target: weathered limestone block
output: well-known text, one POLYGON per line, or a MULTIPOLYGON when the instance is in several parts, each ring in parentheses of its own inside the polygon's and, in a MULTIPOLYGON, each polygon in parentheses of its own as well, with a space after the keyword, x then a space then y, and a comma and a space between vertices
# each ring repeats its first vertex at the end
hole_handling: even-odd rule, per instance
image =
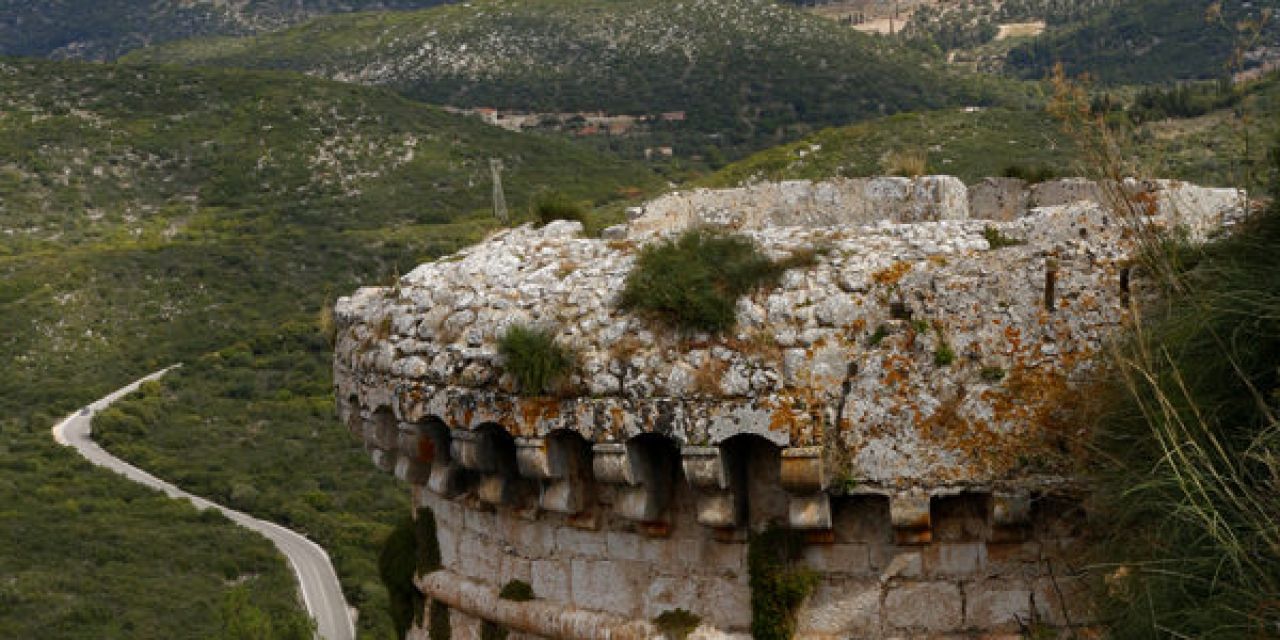
POLYGON ((883 585, 874 579, 873 580, 841 581, 838 585, 827 582, 820 584, 806 604, 805 614, 799 621, 797 632, 800 636, 813 635, 847 638, 870 638, 880 636, 881 601, 883 585))
POLYGON ((1016 632, 1032 618, 1032 592, 1024 585, 1002 581, 983 581, 965 585, 966 623, 968 627, 992 631, 1016 632))
POLYGON ((884 615, 887 628, 896 631, 921 631, 934 633, 960 631, 963 626, 963 601, 959 587, 949 582, 920 582, 899 584, 890 588, 884 598, 884 615))
POLYGON ((1018 178, 1000 178, 988 177, 969 187, 969 205, 971 218, 998 221, 1011 221, 1025 214, 1029 207, 1029 195, 1026 182, 1018 178))

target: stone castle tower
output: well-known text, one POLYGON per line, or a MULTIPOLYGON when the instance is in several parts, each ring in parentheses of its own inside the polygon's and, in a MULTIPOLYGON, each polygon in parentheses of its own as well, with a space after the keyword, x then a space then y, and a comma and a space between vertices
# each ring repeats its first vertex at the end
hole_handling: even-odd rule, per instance
MULTIPOLYGON (((375 463, 411 484, 415 504, 434 514, 442 568, 418 576, 417 585, 454 640, 497 628, 535 638, 662 638, 661 616, 680 610, 692 614, 698 637, 748 636, 754 616, 751 545, 761 531, 783 529, 802 543, 789 568, 813 577, 793 616, 797 638, 982 637, 1089 623, 1078 570, 1087 523, 1073 475, 1088 428, 1088 396, 1104 341, 1126 322, 1141 278, 1131 278, 1132 224, 1103 204, 1104 187, 1080 179, 1038 184, 992 179, 969 188, 953 177, 785 183, 667 195, 629 213, 630 221, 591 240, 571 221, 505 230, 453 256, 420 266, 392 287, 367 288, 339 301, 335 377, 340 418, 366 444, 375 463), (775 257, 821 247, 814 265, 787 271, 778 287, 739 299, 736 329, 724 335, 678 335, 617 308, 614 301, 641 245, 692 226, 726 227, 749 236, 775 257), (579 356, 565 390, 553 397, 523 394, 497 354, 496 341, 514 324, 548 327, 579 356), (532 585, 532 600, 504 600, 500 590, 514 580, 532 585)), ((1145 207, 1138 224, 1179 225, 1202 236, 1239 214, 1242 194, 1158 180, 1117 185, 1145 207)))

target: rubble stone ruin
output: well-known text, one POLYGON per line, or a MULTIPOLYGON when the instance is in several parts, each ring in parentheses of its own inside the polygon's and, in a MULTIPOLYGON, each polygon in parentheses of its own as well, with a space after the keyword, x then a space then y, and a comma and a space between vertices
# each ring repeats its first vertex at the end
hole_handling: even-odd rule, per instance
POLYGON ((936 634, 964 637, 1086 624, 1090 615, 1077 573, 1086 521, 1073 469, 1089 426, 1086 406, 1098 354, 1128 319, 1142 279, 1133 276, 1135 224, 1183 228, 1194 237, 1210 236, 1240 216, 1244 194, 1171 181, 1132 181, 1113 186, 1073 179, 1037 184, 996 178, 968 187, 954 177, 931 177, 788 182, 670 194, 628 213, 629 222, 587 239, 576 221, 503 230, 472 247, 414 270, 390 287, 365 288, 338 302, 335 380, 340 419, 365 443, 375 464, 411 484, 414 504, 434 513, 443 568, 416 577, 429 607, 445 607, 453 639, 479 637, 487 623, 522 638, 663 638, 657 618, 681 609, 693 615, 694 637, 749 636, 752 623, 751 539, 782 528, 803 542, 793 568, 810 571, 812 588, 794 613, 796 638, 868 638, 936 634), (615 300, 641 245, 695 226, 722 227, 746 235, 775 258, 818 247, 815 265, 788 270, 778 286, 739 299, 736 328, 722 335, 681 335, 618 308, 615 300), (505 369, 495 343, 514 325, 546 327, 577 354, 576 367, 559 394, 531 396, 505 369), (1137 222, 1103 201, 1118 190, 1140 205, 1137 222), (498 595, 514 579, 531 585, 534 599, 515 602, 498 595))

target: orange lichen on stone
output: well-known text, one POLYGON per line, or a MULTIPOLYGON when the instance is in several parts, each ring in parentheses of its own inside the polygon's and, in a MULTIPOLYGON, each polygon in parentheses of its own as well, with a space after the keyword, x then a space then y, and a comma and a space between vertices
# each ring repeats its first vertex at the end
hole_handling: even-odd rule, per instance
POLYGON ((886 268, 873 273, 872 278, 876 283, 887 286, 896 284, 914 267, 913 263, 906 261, 898 261, 886 268))
POLYGON ((556 399, 545 397, 522 398, 518 403, 518 408, 521 418, 521 430, 530 429, 543 420, 557 420, 560 416, 560 402, 556 399))

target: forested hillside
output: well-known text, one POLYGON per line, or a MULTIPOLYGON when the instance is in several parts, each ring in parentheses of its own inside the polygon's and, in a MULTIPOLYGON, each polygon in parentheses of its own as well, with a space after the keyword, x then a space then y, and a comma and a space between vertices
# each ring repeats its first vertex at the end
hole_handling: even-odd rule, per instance
MULTIPOLYGON (((232 416, 257 416, 228 438, 254 449, 315 448, 286 469, 290 480, 256 503, 244 494, 214 496, 286 521, 329 547, 366 637, 388 638, 385 595, 376 575, 376 550, 405 494, 361 459, 364 453, 339 430, 292 430, 274 425, 332 424, 324 332, 317 323, 321 308, 361 285, 379 282, 475 240, 491 227, 489 158, 504 160, 507 201, 520 216, 539 190, 556 189, 583 203, 603 203, 657 186, 648 170, 558 140, 512 134, 399 97, 388 90, 351 86, 282 73, 130 68, 109 65, 8 60, 0 70, 0 359, 7 363, 0 384, 0 531, 0 636, 19 638, 158 638, 218 635, 225 593, 254 574, 252 602, 270 611, 294 606, 287 569, 264 542, 175 505, 89 467, 52 443, 48 430, 59 416, 145 373, 178 360, 236 369, 237 383, 194 391, 232 416), (209 547, 187 542, 210 521, 209 547), (304 498, 320 485, 331 489, 326 504, 304 498), (338 488, 330 480, 351 470, 338 488)), ((231 466, 205 455, 172 479, 183 485, 231 466)), ((149 411, 143 418, 199 438, 203 420, 179 422, 149 411)), ((233 486, 261 484, 259 476, 235 475, 233 486)), ((240 461, 246 449, 223 448, 240 461)))
POLYGON ((740 147, 762 147, 814 128, 907 110, 1010 100, 1020 91, 995 82, 950 75, 928 57, 769 0, 481 0, 469 3, 407 13, 360 14, 320 18, 286 31, 245 38, 193 40, 135 52, 127 60, 260 68, 286 68, 335 79, 388 86, 427 103, 545 112, 596 111, 641 115, 680 112, 682 131, 701 136, 726 154, 740 147))
POLYGON ((95 60, 111 59, 137 47, 195 36, 251 34, 285 27, 318 15, 359 10, 420 8, 441 4, 450 0, 255 0, 248 2, 221 2, 214 0, 139 2, 127 0, 2 0, 0 4, 0 55, 90 59, 95 60))
POLYGON ((1222 77, 1231 70, 1228 65, 1238 45, 1245 54, 1236 70, 1262 64, 1266 47, 1274 47, 1280 40, 1280 34, 1274 18, 1264 18, 1263 12, 1276 10, 1275 3, 1238 0, 1136 0, 1098 8, 1091 15, 1069 27, 1016 47, 1009 52, 1007 62, 1011 72, 1022 77, 1036 79, 1046 77, 1054 64, 1061 62, 1070 76, 1084 73, 1108 83, 1158 83, 1182 80, 1222 77))

